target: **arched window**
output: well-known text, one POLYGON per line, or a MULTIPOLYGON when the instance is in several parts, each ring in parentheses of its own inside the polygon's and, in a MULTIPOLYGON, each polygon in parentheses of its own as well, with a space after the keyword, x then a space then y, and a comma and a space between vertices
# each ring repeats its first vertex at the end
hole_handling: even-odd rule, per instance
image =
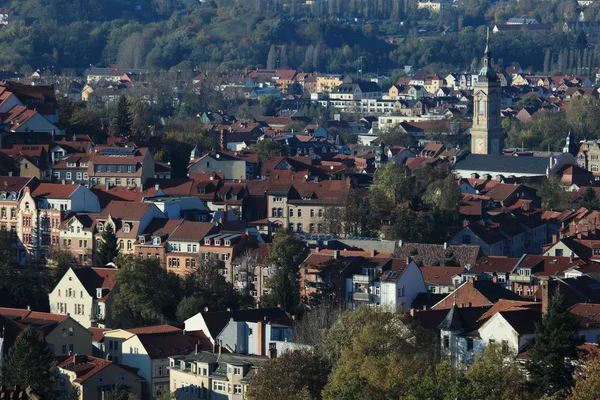
POLYGON ((482 115, 484 114, 485 107, 485 103, 483 99, 480 99, 479 102, 479 114, 482 115))
POLYGON ((30 205, 29 202, 25 202, 25 209, 29 210, 30 209, 30 205))
POLYGON ((129 233, 130 231, 130 225, 127 223, 125 223, 123 227, 123 232, 125 233, 129 233))
POLYGON ((97 226, 98 232, 102 232, 103 230, 103 223, 99 222, 97 226))

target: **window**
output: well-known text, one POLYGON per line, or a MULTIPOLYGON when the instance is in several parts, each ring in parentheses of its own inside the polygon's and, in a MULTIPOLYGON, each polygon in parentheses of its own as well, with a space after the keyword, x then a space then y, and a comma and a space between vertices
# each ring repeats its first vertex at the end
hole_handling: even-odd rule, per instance
POLYGON ((449 347, 449 337, 448 335, 444 335, 443 338, 443 347, 446 349, 450 348, 449 347))
POLYGON ((289 217, 294 217, 294 210, 290 208, 289 211, 289 217))
MULTIPOLYGON (((16 219, 16 208, 11 208, 11 219, 16 219)), ((25 204, 28 205, 28 203, 25 204)))
POLYGON ((98 232, 102 232, 103 230, 103 224, 101 223, 100 222, 97 226, 98 232))
POLYGON ((282 197, 274 197, 273 200, 275 202, 282 202, 282 197))
POLYGON ((467 338, 467 351, 473 351, 473 347, 474 343, 472 338, 467 338))
POLYGON ((101 373, 99 376, 99 383, 103 383, 104 379, 104 377, 101 373))
POLYGON ((299 218, 302 217, 302 209, 299 208, 298 211, 298 216, 299 218))
POLYGON ((508 345, 508 341, 506 340, 502 340, 501 344, 502 348, 502 352, 504 353, 508 353, 509 349, 508 345))
POLYGON ((310 215, 311 219, 313 217, 315 217, 315 213, 314 209, 310 209, 310 215))
POLYGON ((234 394, 241 394, 242 392, 242 385, 238 384, 234 384, 234 394))
MULTIPOLYGON (((234 367, 233 370, 234 375, 242 375, 242 368, 240 367, 234 367)), ((251 334, 250 331, 249 333, 251 334)))
POLYGON ((130 226, 127 222, 125 225, 124 223, 123 229, 124 233, 129 233, 130 231, 130 226))
POLYGON ((213 388, 213 390, 223 392, 226 390, 225 387, 225 383, 223 382, 218 381, 214 381, 213 388))
MULTIPOLYGON (((555 249, 555 256, 559 257, 563 256, 563 249, 555 249)), ((594 249, 594 253, 595 255, 597 254, 596 251, 600 249, 594 249)), ((600 252, 598 253, 599 255, 600 253, 600 252)))
POLYGON ((405 289, 404 286, 402 286, 397 289, 397 297, 404 297, 405 293, 405 289))
POLYGON ((65 176, 66 180, 70 180, 72 175, 72 173, 70 172, 66 172, 65 176))
POLYGON ((132 249, 132 241, 130 240, 128 240, 127 245, 127 250, 131 251, 132 249))
POLYGON ((303 232, 303 230, 302 223, 298 223, 297 226, 297 232, 303 232))
POLYGON ((223 253, 221 254, 222 258, 221 256, 222 261, 228 261, 229 259, 229 253, 223 253))
MULTIPOLYGON (((67 330, 69 330, 69 336, 73 337, 74 335, 74 329, 75 328, 71 327, 67 330)), ((80 310, 83 314, 83 305, 79 305, 81 306, 80 310)))
POLYGON ((67 354, 67 347, 66 345, 62 345, 62 354, 67 354))
POLYGON ((126 374, 122 373, 120 375, 120 381, 123 382, 125 381, 125 375, 126 374))

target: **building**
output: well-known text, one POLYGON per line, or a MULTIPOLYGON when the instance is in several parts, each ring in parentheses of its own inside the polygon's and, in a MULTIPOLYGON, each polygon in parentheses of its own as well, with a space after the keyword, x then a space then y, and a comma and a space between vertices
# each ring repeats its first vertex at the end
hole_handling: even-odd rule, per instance
POLYGON ((174 272, 179 275, 184 275, 194 271, 202 255, 205 260, 209 257, 208 252, 202 248, 203 246, 214 247, 219 251, 215 256, 218 260, 227 261, 231 259, 228 249, 239 242, 241 235, 237 234, 233 241, 229 239, 232 235, 211 234, 211 232, 217 230, 216 226, 209 222, 201 222, 183 221, 168 235, 167 252, 165 256, 168 271, 174 272))
POLYGON ((155 178, 155 162, 148 148, 114 147, 106 147, 102 148, 97 146, 92 152, 88 164, 88 169, 87 173, 91 185, 95 185, 99 184, 111 186, 135 186, 140 187, 144 185, 147 179, 151 178, 155 178))
POLYGON ((40 183, 34 188, 25 187, 24 192, 19 202, 19 207, 17 211, 17 235, 18 239, 17 252, 17 261, 23 264, 27 261, 44 265, 47 261, 48 255, 52 248, 60 246, 60 226, 63 218, 73 212, 98 212, 100 208, 98 198, 84 186, 75 185, 40 183))
POLYGON ((324 74, 316 76, 316 93, 329 93, 339 86, 343 84, 343 76, 335 74, 324 74))
POLYGON ((201 156, 193 151, 190 157, 190 163, 188 166, 188 176, 192 177, 196 174, 216 173, 227 180, 246 180, 248 172, 246 162, 244 159, 229 154, 225 152, 213 152, 205 154, 201 156))
POLYGON ((501 100, 501 86, 496 74, 491 65, 491 53, 489 49, 489 30, 488 32, 488 40, 484 54, 484 65, 479 74, 479 78, 474 88, 473 111, 473 125, 471 128, 471 153, 476 154, 484 154, 499 155, 503 154, 504 138, 504 133, 502 128, 500 112, 501 100))
POLYGON ((117 387, 125 390, 136 399, 142 399, 142 388, 143 378, 138 375, 136 369, 128 366, 119 364, 109 360, 88 355, 73 354, 57 365, 58 371, 58 377, 59 393, 56 399, 65 400, 74 398, 70 395, 75 390, 79 393, 78 400, 100 400, 105 399, 109 392, 117 387))
POLYGON ((248 384, 250 379, 261 365, 269 359, 265 356, 257 356, 223 353, 214 353, 198 351, 187 355, 170 357, 170 390, 175 393, 177 400, 196 398, 196 399, 224 399, 241 400, 245 398, 248 384))
POLYGON ((335 100, 355 100, 376 99, 380 99, 382 96, 382 89, 374 82, 360 82, 356 83, 344 83, 334 89, 330 94, 330 99, 335 100))
POLYGON ((70 251, 77 261, 79 265, 92 265, 95 252, 95 246, 94 233, 97 214, 93 213, 75 213, 63 220, 59 228, 59 244, 60 248, 70 251))
POLYGON ((50 307, 52 313, 69 315, 83 326, 87 328, 113 326, 114 322, 111 315, 112 305, 115 293, 118 289, 117 280, 117 269, 113 268, 70 268, 61 279, 49 295, 50 307))
POLYGON ((16 324, 21 329, 30 326, 38 331, 40 335, 47 343, 55 357, 66 356, 70 353, 75 353, 83 355, 91 355, 92 351, 92 334, 84 327, 71 317, 67 315, 40 312, 24 309, 4 308, 0 308, 0 315, 16 324))
POLYGON ((154 204, 144 202, 140 203, 120 201, 111 201, 96 218, 95 246, 97 249, 102 238, 102 233, 107 224, 110 224, 117 237, 120 252, 124 254, 134 254, 134 245, 142 233, 154 219, 167 219, 166 215, 159 210, 154 204))

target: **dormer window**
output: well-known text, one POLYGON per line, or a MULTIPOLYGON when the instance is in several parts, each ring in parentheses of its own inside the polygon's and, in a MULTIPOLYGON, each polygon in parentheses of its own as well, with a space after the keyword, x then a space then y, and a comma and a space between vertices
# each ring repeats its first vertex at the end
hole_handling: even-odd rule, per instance
POLYGON ((140 236, 138 240, 139 244, 145 244, 145 238, 144 236, 140 236))
POLYGON ((98 223, 97 228, 98 232, 102 232, 103 230, 103 223, 98 223))
POLYGON ((197 191, 198 194, 205 194, 206 192, 207 191, 203 188, 199 188, 197 191))
POLYGON ((67 162, 67 167, 76 167, 76 163, 74 162, 67 162))
POLYGON ((152 244, 155 245, 160 245, 161 241, 160 237, 154 237, 152 240, 152 244))
POLYGON ((210 246, 211 242, 210 243, 210 239, 206 238, 204 240, 204 244, 208 246, 210 246))
POLYGON ((214 245, 216 246, 220 246, 221 244, 221 243, 220 239, 215 239, 214 241, 214 245))
POLYGON ((125 233, 129 233, 131 228, 129 224, 127 223, 125 224, 124 224, 123 228, 123 232, 125 233))
POLYGON ((224 243, 225 246, 231 246, 231 241, 229 240, 225 240, 224 243))

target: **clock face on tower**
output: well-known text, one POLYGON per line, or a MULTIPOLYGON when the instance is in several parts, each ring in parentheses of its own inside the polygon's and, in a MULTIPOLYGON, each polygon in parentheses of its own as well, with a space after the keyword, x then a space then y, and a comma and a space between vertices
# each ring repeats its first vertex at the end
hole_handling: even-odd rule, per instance
POLYGON ((484 154, 486 153, 485 148, 485 142, 483 138, 477 138, 475 142, 475 149, 476 153, 480 154, 484 154))

